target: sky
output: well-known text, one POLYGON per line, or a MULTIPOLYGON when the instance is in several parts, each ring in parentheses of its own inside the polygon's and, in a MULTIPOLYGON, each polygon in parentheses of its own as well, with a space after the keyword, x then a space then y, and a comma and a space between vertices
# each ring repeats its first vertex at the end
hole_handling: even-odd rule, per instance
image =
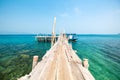
POLYGON ((0 0, 0 34, 29 34, 48 33, 52 33, 52 29, 54 18, 55 15, 56 17, 56 33, 60 33, 64 31, 67 33, 89 34, 115 34, 120 33, 120 0, 0 0))

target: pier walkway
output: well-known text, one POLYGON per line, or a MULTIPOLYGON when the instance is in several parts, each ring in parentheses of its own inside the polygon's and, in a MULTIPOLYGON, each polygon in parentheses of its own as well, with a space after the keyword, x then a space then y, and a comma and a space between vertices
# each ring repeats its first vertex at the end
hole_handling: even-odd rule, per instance
POLYGON ((83 67, 83 63, 82 60, 78 57, 70 44, 68 44, 68 41, 66 37, 64 36, 66 35, 63 35, 59 36, 58 40, 50 50, 46 52, 46 53, 43 57, 41 61, 37 63, 37 64, 28 75, 26 75, 18 79, 19 80, 95 80, 91 73, 89 71, 84 65, 83 67))

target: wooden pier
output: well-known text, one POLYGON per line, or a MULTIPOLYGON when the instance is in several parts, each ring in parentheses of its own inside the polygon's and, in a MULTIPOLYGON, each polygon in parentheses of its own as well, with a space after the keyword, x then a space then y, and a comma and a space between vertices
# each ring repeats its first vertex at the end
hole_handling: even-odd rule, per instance
MULTIPOLYGON (((78 57, 70 44, 68 44, 68 41, 66 37, 64 36, 66 35, 61 35, 60 37, 59 35, 58 41, 52 46, 50 50, 46 52, 46 53, 43 57, 41 61, 37 63, 35 62, 34 66, 32 70, 29 74, 22 77, 17 80, 95 80, 91 73, 89 72, 88 67, 88 60, 86 59, 83 61, 78 57)), ((33 62, 34 64, 34 61, 37 61, 38 57, 33 57, 36 58, 33 62)))

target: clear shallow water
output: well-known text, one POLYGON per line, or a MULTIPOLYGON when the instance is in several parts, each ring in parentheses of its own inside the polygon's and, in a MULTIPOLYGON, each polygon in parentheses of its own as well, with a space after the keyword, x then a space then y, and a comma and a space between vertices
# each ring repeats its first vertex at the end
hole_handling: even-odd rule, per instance
MULTIPOLYGON (((97 80, 120 80, 120 75, 119 77, 120 71, 120 36, 118 35, 79 35, 78 37, 78 41, 70 44, 74 45, 73 46, 73 49, 77 50, 77 52, 78 56, 82 59, 84 58, 88 58, 89 60, 90 67, 89 68, 91 72, 96 79, 97 80)), ((0 36, 0 80, 14 80, 19 77, 28 73, 31 71, 32 60, 32 56, 37 55, 39 55, 39 59, 43 58, 42 57, 45 53, 50 47, 50 43, 39 43, 35 40, 35 36, 33 35, 6 35, 2 36, 4 35, 0 36)))

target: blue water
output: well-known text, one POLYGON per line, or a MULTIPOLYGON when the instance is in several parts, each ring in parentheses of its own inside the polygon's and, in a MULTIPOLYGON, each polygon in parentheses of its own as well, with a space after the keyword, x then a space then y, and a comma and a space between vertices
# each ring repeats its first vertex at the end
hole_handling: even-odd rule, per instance
MULTIPOLYGON (((89 65, 90 63, 89 69, 95 78, 97 80, 120 80, 120 75, 119 77, 120 71, 120 35, 78 35, 78 39, 77 42, 69 43, 73 45, 73 49, 77 50, 77 54, 81 59, 86 58, 90 59, 89 60, 89 65)), ((22 76, 31 71, 32 61, 32 57, 35 55, 39 55, 39 59, 40 61, 42 57, 50 47, 50 43, 38 42, 35 39, 35 35, 1 35, 0 38, 0 80, 14 80, 19 77, 22 76)))

